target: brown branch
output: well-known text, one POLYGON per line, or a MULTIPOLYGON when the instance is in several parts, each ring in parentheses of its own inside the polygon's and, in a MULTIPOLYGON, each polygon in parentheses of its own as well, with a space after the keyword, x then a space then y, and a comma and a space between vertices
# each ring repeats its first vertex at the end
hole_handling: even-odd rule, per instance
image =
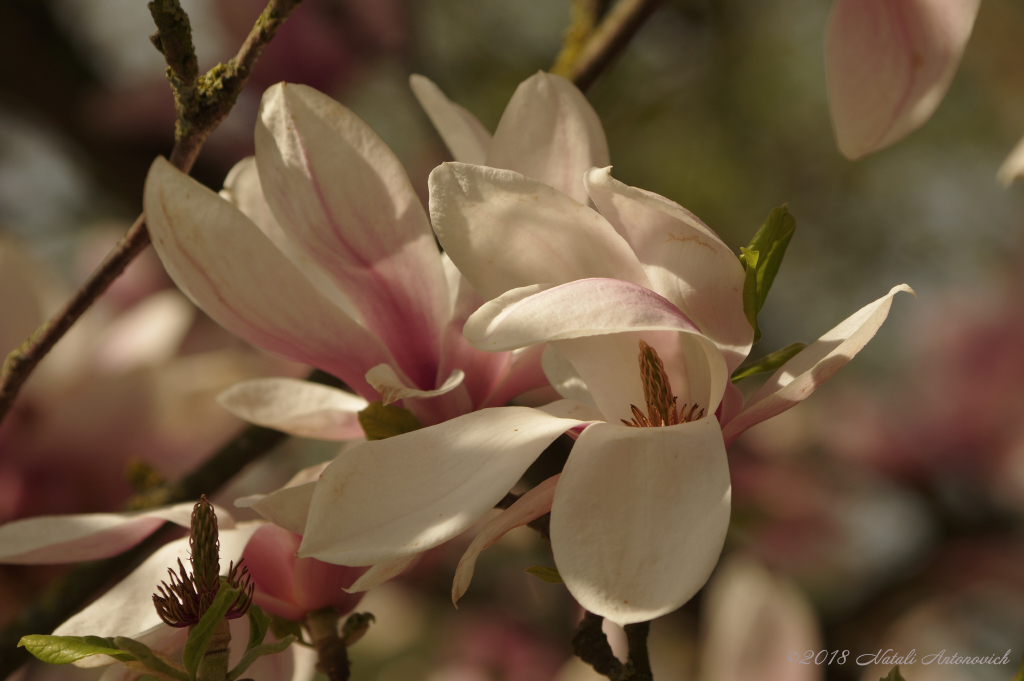
POLYGON ((661 0, 619 0, 593 32, 571 67, 570 78, 580 89, 585 91, 622 51, 644 22, 659 4, 661 0))
POLYGON ((575 655, 612 681, 653 681, 647 644, 650 622, 631 624, 624 626, 629 648, 628 660, 623 664, 614 654, 602 629, 603 617, 585 610, 584 617, 572 642, 572 647, 575 655))
MULTIPOLYGON (((189 172, 207 137, 227 117, 262 50, 301 0, 271 0, 255 24, 235 57, 226 64, 219 64, 204 75, 196 77, 195 58, 188 19, 176 0, 154 0, 149 5, 159 32, 152 39, 168 61, 168 79, 174 92, 177 117, 174 146, 169 161, 183 172, 189 172)), ((103 262, 65 305, 6 358, 0 371, 0 423, 9 412, 20 390, 38 364, 73 325, 150 242, 143 213, 136 221, 103 262)))

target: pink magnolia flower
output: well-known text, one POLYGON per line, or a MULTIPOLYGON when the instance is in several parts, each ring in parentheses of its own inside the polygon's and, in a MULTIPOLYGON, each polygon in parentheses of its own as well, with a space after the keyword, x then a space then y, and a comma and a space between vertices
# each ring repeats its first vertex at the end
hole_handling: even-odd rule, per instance
POLYGON ((847 157, 854 160, 899 141, 925 123, 937 108, 950 85, 971 32, 981 0, 836 0, 829 22, 826 49, 829 102, 839 149, 847 157))
POLYGON ((240 162, 228 177, 220 197, 160 159, 153 163, 146 185, 145 206, 155 247, 173 279, 199 306, 230 331, 271 352, 321 368, 342 379, 358 395, 294 381, 270 380, 240 385, 223 396, 221 403, 243 418, 295 434, 326 439, 348 439, 362 434, 355 415, 369 400, 400 401, 426 426, 491 405, 501 405, 517 394, 544 385, 537 352, 487 354, 469 346, 461 334, 461 325, 482 300, 437 248, 427 217, 397 158, 367 125, 339 103, 305 86, 279 84, 266 92, 256 133, 256 157, 240 162))

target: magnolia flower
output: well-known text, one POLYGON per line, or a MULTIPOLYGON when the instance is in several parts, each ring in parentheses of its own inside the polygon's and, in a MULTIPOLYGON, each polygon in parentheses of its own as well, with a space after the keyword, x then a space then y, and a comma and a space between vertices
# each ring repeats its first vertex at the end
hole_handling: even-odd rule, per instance
POLYGON ((730 488, 724 450, 743 430, 797 404, 859 351, 880 326, 899 287, 859 311, 781 367, 745 405, 727 378, 749 352, 753 332, 742 311, 743 268, 728 247, 691 213, 664 198, 616 182, 607 169, 591 169, 584 180, 599 213, 517 173, 461 164, 444 164, 431 174, 431 213, 438 238, 459 268, 483 296, 496 297, 469 318, 464 332, 474 346, 502 351, 547 342, 566 360, 551 381, 558 388, 575 372, 605 424, 590 425, 579 438, 550 499, 552 546, 557 567, 568 588, 584 607, 619 623, 649 619, 679 607, 703 584, 717 560, 728 524, 730 488), (699 404, 708 416, 692 419, 649 418, 659 427, 627 427, 638 411, 667 415, 672 407, 699 404), (636 360, 638 337, 655 349, 662 361, 636 360), (502 234, 518 234, 517 249, 501 248, 502 234))
POLYGON ((981 0, 836 0, 829 22, 826 49, 829 102, 839 149, 847 157, 854 160, 899 141, 925 123, 937 108, 950 85, 971 32, 981 0))
MULTIPOLYGON (((266 350, 322 369, 340 378, 359 395, 289 380, 267 380, 239 385, 222 397, 222 403, 242 418, 301 436, 340 440, 362 435, 355 415, 371 400, 400 401, 426 426, 484 407, 503 404, 515 395, 545 384, 537 352, 523 353, 514 364, 511 353, 486 354, 468 345, 460 332, 466 318, 482 301, 437 248, 427 217, 397 158, 370 128, 342 105, 306 86, 279 84, 265 92, 256 132, 256 157, 241 161, 229 175, 219 197, 159 158, 152 165, 145 188, 145 207, 154 245, 172 278, 192 300, 226 328, 266 350)), ((518 144, 499 128, 491 154, 528 155, 525 161, 558 175, 566 165, 559 145, 518 144)), ((562 126, 585 128, 559 109, 559 92, 547 93, 545 114, 570 121, 562 126)), ((515 97, 505 117, 517 118, 539 98, 531 91, 515 97)), ((586 154, 575 165, 602 156, 586 154)))

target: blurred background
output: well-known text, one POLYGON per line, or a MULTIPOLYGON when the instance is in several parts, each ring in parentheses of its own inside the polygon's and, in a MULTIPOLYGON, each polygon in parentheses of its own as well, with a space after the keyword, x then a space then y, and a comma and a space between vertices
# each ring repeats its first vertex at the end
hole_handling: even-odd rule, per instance
MULTIPOLYGON (((673 198, 699 216, 739 252, 774 207, 787 202, 798 228, 764 311, 755 358, 795 341, 811 342, 858 308, 906 281, 919 297, 898 297, 887 324, 855 361, 802 405, 748 432, 730 449, 734 511, 726 553, 710 585, 682 610, 653 623, 651 647, 658 679, 876 679, 889 667, 856 664, 859 655, 916 649, 918 663, 904 668, 906 679, 1010 679, 1024 648, 1024 187, 1000 188, 994 173, 1024 131, 1024 5, 1014 0, 985 0, 952 89, 930 121, 907 139, 860 162, 847 162, 835 148, 827 105, 823 42, 830 4, 822 0, 669 0, 651 17, 621 58, 587 93, 605 126, 617 179, 673 198), (920 662, 929 653, 1001 656, 1009 648, 1009 664, 954 667, 920 662), (844 664, 799 664, 820 650, 851 651, 844 664)), ((153 156, 170 152, 174 114, 161 58, 147 38, 154 30, 143 0, 4 0, 0 10, 0 351, 13 349, 96 263, 140 211, 142 183, 153 156)), ((42 513, 112 510, 150 475, 174 478, 240 427, 212 402, 212 394, 242 377, 304 373, 238 343, 179 298, 149 252, 45 364, 0 435, 0 521, 42 513), (131 353, 109 350, 118 337, 131 353)), ((568 0, 305 0, 265 52, 231 116, 209 140, 192 174, 217 190, 234 162, 251 153, 256 110, 263 88, 281 80, 313 85, 357 111, 399 155, 425 201, 427 173, 448 155, 406 85, 409 73, 423 73, 493 130, 517 83, 552 64, 571 16, 568 0)), ((353 679, 386 681, 581 680, 598 677, 570 658, 569 640, 579 612, 561 585, 543 583, 522 571, 532 564, 552 564, 545 541, 522 527, 482 555, 472 587, 456 613, 449 601, 451 571, 468 540, 438 548, 410 574, 371 593, 361 606, 379 618, 368 636, 353 649, 353 679)), ((185 0, 202 69, 231 57, 263 5, 261 0, 185 0)), ((293 439, 222 496, 268 491, 298 469, 336 453, 322 443, 293 439)), ((0 575, 0 620, 11 618, 55 571, 6 567, 0 575)), ((748 396, 758 385, 756 377, 740 384, 748 396)))

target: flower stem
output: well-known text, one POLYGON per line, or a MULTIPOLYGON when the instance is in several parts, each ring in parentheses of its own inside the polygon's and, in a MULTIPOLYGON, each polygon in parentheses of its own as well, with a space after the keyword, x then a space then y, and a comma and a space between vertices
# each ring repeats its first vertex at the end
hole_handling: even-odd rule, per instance
POLYGON ((218 625, 210 641, 208 649, 199 663, 196 676, 197 681, 225 681, 228 670, 231 637, 228 619, 223 619, 218 625))
MULTIPOLYGON (((189 172, 207 137, 225 119, 232 108, 262 50, 301 0, 270 0, 236 55, 227 65, 219 64, 206 74, 196 77, 195 57, 188 20, 177 0, 153 0, 150 6, 158 30, 152 40, 169 63, 168 75, 175 97, 177 116, 175 143, 169 158, 171 163, 184 172, 189 172)), ((21 388, 38 364, 81 316, 100 297, 127 266, 150 242, 143 213, 99 266, 61 309, 7 356, 0 371, 0 423, 10 411, 21 388)))
POLYGON ((310 632, 313 644, 318 656, 317 670, 326 675, 330 681, 348 681, 350 674, 350 666, 345 643, 339 635, 339 616, 334 608, 326 608, 310 613, 306 619, 306 625, 310 632))
POLYGON ((623 663, 614 655, 602 628, 603 618, 586 610, 572 643, 573 653, 600 673, 613 681, 653 681, 647 645, 650 622, 645 622, 626 625, 625 630, 629 647, 629 656, 627 662, 623 663))

